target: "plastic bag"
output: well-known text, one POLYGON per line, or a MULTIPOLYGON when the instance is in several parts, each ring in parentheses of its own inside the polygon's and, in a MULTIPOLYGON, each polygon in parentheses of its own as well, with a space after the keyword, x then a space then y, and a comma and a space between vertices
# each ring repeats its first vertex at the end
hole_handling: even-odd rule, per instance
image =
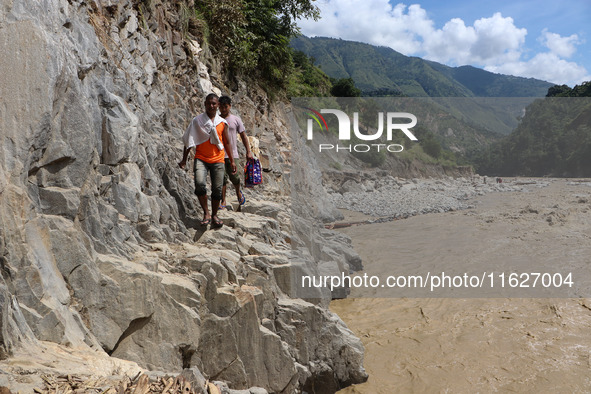
POLYGON ((245 182, 245 186, 249 188, 254 187, 254 186, 262 183, 262 170, 260 162, 256 157, 252 159, 248 159, 246 163, 244 168, 245 182))

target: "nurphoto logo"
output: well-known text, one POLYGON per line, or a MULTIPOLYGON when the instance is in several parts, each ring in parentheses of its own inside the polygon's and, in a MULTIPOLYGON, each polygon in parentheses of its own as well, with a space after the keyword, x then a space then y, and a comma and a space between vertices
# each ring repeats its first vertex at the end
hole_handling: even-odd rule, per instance
MULTIPOLYGON (((386 118, 386 141, 391 142, 394 131, 401 131, 412 141, 418 140, 413 133, 409 130, 417 124, 417 119, 415 115, 405 112, 387 112, 385 116, 383 111, 377 114, 378 126, 374 134, 365 134, 359 131, 359 112, 353 112, 353 123, 349 116, 343 111, 335 109, 322 109, 318 112, 310 108, 305 108, 313 113, 307 113, 310 117, 307 121, 307 140, 313 140, 314 130, 315 123, 320 130, 329 130, 328 125, 322 114, 331 114, 336 116, 338 123, 338 139, 341 141, 351 141, 352 137, 351 128, 351 123, 354 135, 358 140, 365 141, 376 141, 382 138, 384 131, 384 117, 386 118), (410 120, 410 122, 399 123, 402 120, 410 120)), ((373 143, 350 144, 341 146, 322 142, 319 146, 319 152, 333 150, 337 152, 341 151, 356 152, 368 152, 374 150, 378 152, 384 150, 390 152, 400 152, 404 150, 403 146, 399 144, 373 143)))

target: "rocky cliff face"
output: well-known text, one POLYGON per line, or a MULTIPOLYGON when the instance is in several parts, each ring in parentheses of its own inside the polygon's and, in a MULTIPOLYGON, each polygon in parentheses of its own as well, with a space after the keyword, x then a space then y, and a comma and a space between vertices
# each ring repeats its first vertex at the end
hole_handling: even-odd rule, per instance
MULTIPOLYGON (((271 392, 333 392, 339 387, 364 380, 361 343, 326 306, 330 294, 322 290, 311 300, 293 298, 294 269, 311 273, 348 271, 347 262, 359 262, 347 239, 326 232, 322 226, 308 219, 297 219, 306 232, 291 232, 289 184, 290 171, 289 112, 285 104, 270 101, 262 89, 253 85, 221 80, 219 66, 203 44, 180 33, 182 2, 92 0, 8 0, 0 9, 0 233, 0 385, 35 384, 38 373, 122 373, 139 367, 172 373, 197 366, 211 380, 225 381, 233 388, 260 386, 271 392), (247 194, 248 203, 243 212, 223 212, 226 225, 220 230, 198 228, 201 212, 193 192, 191 173, 178 168, 182 145, 180 138, 191 117, 202 111, 204 95, 212 91, 231 95, 249 133, 260 141, 261 159, 266 169, 264 185, 247 194), (293 245, 307 250, 294 259, 293 245)), ((323 193, 318 184, 310 188, 323 193)))

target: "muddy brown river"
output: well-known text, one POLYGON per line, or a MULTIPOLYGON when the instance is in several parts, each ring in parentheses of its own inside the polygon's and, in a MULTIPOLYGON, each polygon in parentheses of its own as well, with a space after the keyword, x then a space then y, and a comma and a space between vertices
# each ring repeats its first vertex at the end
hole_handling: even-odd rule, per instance
MULTIPOLYGON (((455 267, 479 276, 495 272, 494 288, 463 288, 457 293, 433 292, 431 297, 411 289, 388 290, 365 287, 354 288, 350 298, 331 302, 331 307, 361 339, 365 347, 365 367, 369 375, 369 382, 344 389, 342 393, 445 392, 489 392, 496 391, 539 392, 589 392, 591 388, 591 273, 591 183, 552 179, 547 187, 530 187, 528 192, 493 193, 478 198, 473 209, 437 214, 429 214, 391 222, 353 226, 340 230, 352 237, 354 246, 364 260, 364 274, 382 278, 399 272, 438 275, 455 267), (570 287, 564 284, 547 292, 539 276, 535 288, 532 276, 526 281, 516 275, 527 273, 565 276, 572 272, 570 287), (500 274, 505 275, 507 295, 500 288, 500 274), (513 275, 515 288, 509 288, 509 274, 513 275)), ((360 214, 350 213, 349 218, 358 220, 360 214)))

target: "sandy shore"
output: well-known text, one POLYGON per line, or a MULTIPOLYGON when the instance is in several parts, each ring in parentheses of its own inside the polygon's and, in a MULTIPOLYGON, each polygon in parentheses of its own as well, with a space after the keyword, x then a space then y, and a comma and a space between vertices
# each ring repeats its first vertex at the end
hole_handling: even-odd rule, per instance
MULTIPOLYGON (((571 289, 581 298, 534 298, 539 294, 532 287, 514 289, 513 298, 499 298, 498 286, 487 293, 478 288, 470 290, 464 298, 418 298, 409 290, 401 295, 364 287, 352 289, 351 298, 332 302, 331 307, 362 340, 366 348, 365 367, 370 376, 367 383, 343 390, 348 393, 519 391, 542 392, 585 392, 591 389, 591 305, 587 275, 591 260, 591 188, 588 184, 552 179, 547 187, 533 187, 521 192, 491 193, 475 198, 472 209, 414 216, 403 220, 349 227, 341 230, 352 237, 354 246, 364 260, 365 273, 383 278, 404 265, 409 272, 435 271, 458 265, 472 272, 496 270, 502 272, 548 271, 565 273, 570 270, 575 272, 571 289)), ((569 294, 564 287, 553 295, 569 294)), ((358 220, 360 214, 356 213, 349 218, 358 220)))

